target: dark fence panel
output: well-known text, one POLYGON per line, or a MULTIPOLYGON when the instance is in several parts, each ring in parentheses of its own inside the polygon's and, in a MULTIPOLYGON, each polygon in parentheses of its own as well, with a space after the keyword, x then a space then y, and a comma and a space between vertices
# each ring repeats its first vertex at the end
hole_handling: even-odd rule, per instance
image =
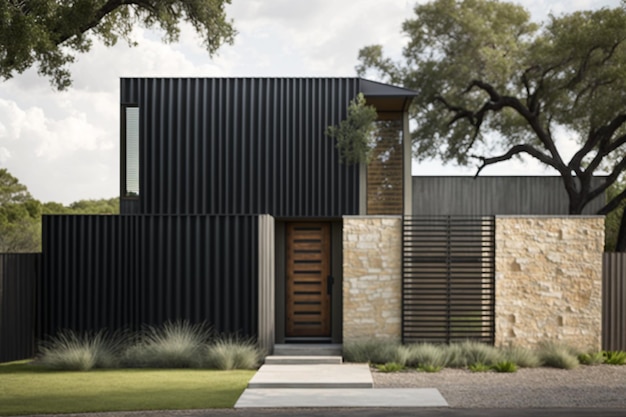
POLYGON ((43 277, 41 289, 39 320, 39 336, 50 335, 65 328, 81 331, 127 328, 135 329, 145 324, 157 325, 168 320, 188 320, 193 323, 208 321, 219 332, 238 332, 246 336, 256 336, 257 329, 258 216, 185 215, 179 216, 153 215, 123 215, 119 216, 43 216, 43 277))
POLYGON ((276 216, 338 216, 358 213, 358 166, 339 163, 335 142, 323 134, 327 126, 337 124, 346 117, 348 103, 358 94, 360 80, 355 78, 130 78, 121 80, 121 104, 139 106, 140 122, 140 190, 138 199, 121 204, 122 213, 167 214, 208 213, 266 213, 276 216))
POLYGON ((603 294, 602 341, 602 348, 606 350, 626 350, 626 253, 605 253, 603 257, 603 294))
MULTIPOLYGON (((569 213, 567 195, 560 177, 550 176, 482 176, 475 178, 468 176, 413 176, 412 181, 412 189, 413 215, 516 215, 526 214, 537 215, 561 215, 569 213)), ((585 208, 584 214, 594 214, 604 206, 606 197, 603 193, 585 208)), ((595 184, 601 182, 600 177, 591 181, 595 184)))
POLYGON ((23 359, 32 358, 35 352, 36 295, 41 269, 41 253, 31 254, 0 254, 0 362, 4 362, 23 359))
POLYGON ((448 343, 472 339, 493 345, 495 333, 495 218, 491 216, 475 217, 449 216, 435 216, 429 217, 405 216, 403 223, 403 317, 402 330, 404 342, 421 342, 448 343))

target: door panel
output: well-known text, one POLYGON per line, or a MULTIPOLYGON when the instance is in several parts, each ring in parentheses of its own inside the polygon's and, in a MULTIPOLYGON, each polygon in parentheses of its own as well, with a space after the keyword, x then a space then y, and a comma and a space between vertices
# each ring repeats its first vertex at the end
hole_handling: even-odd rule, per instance
POLYGON ((328 289, 328 278, 330 274, 330 248, 331 244, 329 223, 305 223, 287 223, 286 228, 286 291, 286 337, 330 337, 330 315, 331 299, 328 289))

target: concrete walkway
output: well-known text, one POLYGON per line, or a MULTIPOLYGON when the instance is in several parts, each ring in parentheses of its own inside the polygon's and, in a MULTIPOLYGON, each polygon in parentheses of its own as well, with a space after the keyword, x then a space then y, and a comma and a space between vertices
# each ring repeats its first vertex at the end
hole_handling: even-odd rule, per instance
POLYGON ((437 389, 392 388, 386 389, 375 389, 368 364, 294 364, 280 365, 264 364, 251 380, 248 386, 235 405, 235 409, 246 408, 270 408, 365 407, 447 407, 448 405, 437 389))

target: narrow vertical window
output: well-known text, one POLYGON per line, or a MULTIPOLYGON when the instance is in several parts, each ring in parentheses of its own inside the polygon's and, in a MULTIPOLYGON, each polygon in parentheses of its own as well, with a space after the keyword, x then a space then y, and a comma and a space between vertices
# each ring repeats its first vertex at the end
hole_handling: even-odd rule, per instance
POLYGON ((125 196, 130 197, 139 196, 139 111, 138 107, 126 107, 125 110, 125 196))

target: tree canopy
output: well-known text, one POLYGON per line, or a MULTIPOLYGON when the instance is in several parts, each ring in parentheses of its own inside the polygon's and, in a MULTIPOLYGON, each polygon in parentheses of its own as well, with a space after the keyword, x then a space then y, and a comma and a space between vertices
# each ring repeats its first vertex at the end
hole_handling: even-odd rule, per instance
MULTIPOLYGON (((383 78, 420 92, 412 107, 412 115, 418 124, 412 135, 416 157, 421 159, 435 157, 464 164, 477 163, 477 176, 484 167, 522 155, 527 155, 556 170, 561 177, 569 198, 569 214, 579 214, 590 201, 606 192, 626 168, 626 27, 626 6, 552 16, 543 24, 532 23, 529 12, 519 5, 493 0, 436 0, 415 7, 415 16, 404 22, 402 28, 409 40, 403 51, 403 60, 396 62, 385 56, 381 45, 367 46, 360 51, 359 73, 374 71, 383 78), (592 183, 592 176, 606 173, 600 184, 592 183), (573 140, 577 149, 569 149, 573 140)), ((598 214, 607 214, 626 197, 626 191, 615 196, 598 214)), ((626 250, 626 229, 620 247, 626 250)))
POLYGON ((28 191, 27 187, 5 169, 0 169, 0 253, 41 252, 41 214, 119 214, 119 198, 92 200, 81 200, 67 206, 53 202, 42 203, 34 198, 28 191))
POLYGON ((89 52, 92 44, 92 34, 98 37, 109 47, 122 39, 133 45, 130 35, 134 25, 141 24, 147 27, 160 27, 164 33, 164 41, 175 42, 180 34, 180 24, 184 21, 189 22, 201 37, 209 54, 214 54, 223 43, 232 43, 235 33, 232 22, 228 20, 224 8, 231 0, 23 0, 0 0, 0 77, 8 79, 36 64, 40 74, 50 78, 52 85, 61 90, 66 88, 72 83, 68 64, 75 60, 75 53, 89 52))

